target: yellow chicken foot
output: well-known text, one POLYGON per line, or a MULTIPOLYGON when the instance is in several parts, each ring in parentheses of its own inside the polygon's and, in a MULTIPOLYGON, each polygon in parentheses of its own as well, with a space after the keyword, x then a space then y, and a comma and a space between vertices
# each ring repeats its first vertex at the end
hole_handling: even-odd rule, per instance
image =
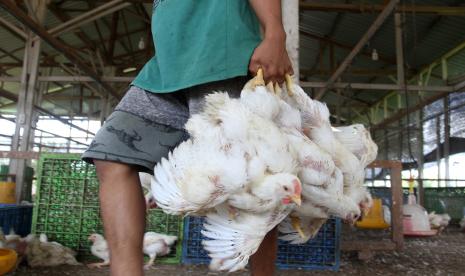
POLYGON ((152 256, 150 256, 150 258, 148 262, 147 261, 147 265, 146 263, 143 268, 145 269, 143 270, 149 270, 152 266, 153 265, 156 258, 156 255, 152 256))
POLYGON ((255 88, 257 86, 265 86, 265 83, 263 73, 263 69, 261 68, 259 68, 257 72, 257 74, 254 79, 253 87, 255 88))
POLYGON ((295 231, 296 230, 298 232, 301 237, 301 238, 305 239, 306 237, 306 236, 303 231, 301 226, 301 222, 299 218, 291 216, 290 218, 291 220, 291 224, 295 231))
POLYGON ((274 89, 275 93, 278 97, 279 98, 281 98, 282 90, 281 86, 277 83, 275 83, 275 85, 274 89))
POLYGON ((285 75, 285 79, 287 90, 287 92, 290 97, 292 97, 294 93, 293 94, 292 87, 293 81, 290 75, 288 74, 285 75))
POLYGON ((272 93, 273 93, 274 95, 275 91, 274 87, 273 82, 269 82, 266 87, 267 87, 267 90, 272 93))

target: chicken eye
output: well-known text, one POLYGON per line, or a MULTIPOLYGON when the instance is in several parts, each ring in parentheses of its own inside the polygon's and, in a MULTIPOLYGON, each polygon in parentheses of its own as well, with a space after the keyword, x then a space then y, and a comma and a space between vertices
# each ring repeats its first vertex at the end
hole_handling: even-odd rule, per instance
POLYGON ((284 186, 284 190, 287 191, 289 190, 287 186, 284 186))

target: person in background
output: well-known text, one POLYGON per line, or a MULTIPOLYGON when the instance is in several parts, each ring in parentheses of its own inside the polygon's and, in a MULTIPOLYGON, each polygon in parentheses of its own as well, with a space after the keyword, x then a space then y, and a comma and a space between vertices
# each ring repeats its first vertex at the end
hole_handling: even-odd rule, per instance
MULTIPOLYGON (((189 116, 201 110, 204 96, 213 91, 227 91, 233 96, 238 96, 245 82, 261 68, 264 72, 265 81, 283 83, 285 74, 294 74, 285 46, 286 38, 281 15, 281 0, 154 0, 152 19, 152 33, 156 54, 141 70, 124 97, 99 131, 82 158, 87 161, 95 164, 100 184, 100 202, 105 234, 110 250, 111 275, 143 275, 142 242, 145 224, 145 202, 138 175, 139 170, 152 173, 156 163, 172 149, 187 137, 183 127, 189 116)), ((277 231, 273 230, 267 235, 258 251, 251 258, 252 275, 273 275, 277 246, 277 231)))

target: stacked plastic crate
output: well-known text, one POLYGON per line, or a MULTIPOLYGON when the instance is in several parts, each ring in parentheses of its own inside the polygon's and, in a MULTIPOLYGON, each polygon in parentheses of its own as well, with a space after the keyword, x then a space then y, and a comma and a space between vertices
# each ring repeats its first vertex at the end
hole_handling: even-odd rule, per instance
MULTIPOLYGON (((316 270, 338 270, 340 262, 340 238, 341 224, 339 219, 330 219, 320 230, 315 238, 302 245, 292 245, 287 242, 280 240, 278 244, 278 254, 276 264, 279 269, 293 269, 316 270)), ((210 262, 210 258, 202 246, 202 240, 205 239, 201 234, 202 226, 204 218, 199 217, 186 217, 184 227, 183 250, 182 262, 186 264, 206 264, 210 262)))
POLYGON ((0 204, 0 226, 3 233, 8 234, 12 231, 21 236, 26 236, 31 232, 32 210, 32 206, 23 206, 11 204, 0 204))
MULTIPOLYGON (((80 259, 86 259, 91 257, 90 248, 91 243, 87 240, 91 233, 104 233, 99 213, 98 187, 98 181, 94 167, 80 160, 80 156, 76 154, 42 154, 39 162, 37 191, 34 208, 32 233, 46 233, 50 240, 56 241, 77 251, 80 259)), ((152 209, 147 216, 146 230, 178 236, 180 241, 170 255, 156 259, 163 263, 179 263, 181 258, 182 222, 182 218, 174 216, 168 216, 158 209, 152 209)))

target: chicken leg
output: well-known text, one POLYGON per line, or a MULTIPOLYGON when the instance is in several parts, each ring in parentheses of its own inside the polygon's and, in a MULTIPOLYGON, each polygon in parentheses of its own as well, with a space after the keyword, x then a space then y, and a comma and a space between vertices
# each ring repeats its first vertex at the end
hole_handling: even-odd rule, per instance
POLYGON ((263 73, 263 69, 261 68, 259 68, 257 72, 257 74, 254 79, 253 87, 255 88, 257 86, 265 86, 265 83, 263 73))
POLYGON ((110 265, 110 261, 108 261, 110 260, 98 263, 92 263, 87 265, 87 267, 92 268, 102 268, 104 266, 108 266, 110 265))
POLYGON ((323 225, 327 220, 326 218, 321 218, 323 219, 316 219, 312 220, 310 224, 309 225, 308 232, 309 230, 309 235, 311 238, 315 237, 318 233, 318 232, 323 225))
POLYGON ((144 270, 149 270, 152 266, 153 265, 156 258, 156 254, 152 254, 154 255, 149 255, 149 259, 150 258, 148 262, 146 262, 148 263, 144 265, 144 270))
POLYGON ((301 226, 301 222, 300 218, 292 216, 290 216, 292 227, 298 232, 301 237, 301 238, 305 239, 306 237, 306 236, 303 231, 301 226))
POLYGON ((274 87, 273 82, 269 82, 266 86, 268 91, 274 94, 275 94, 275 90, 274 87))
POLYGON ((285 77, 286 86, 288 95, 291 97, 294 95, 292 87, 293 81, 290 75, 288 74, 286 74, 285 77))
POLYGON ((282 98, 281 97, 282 90, 279 84, 277 83, 275 83, 275 85, 274 89, 275 93, 278 98, 282 98))

